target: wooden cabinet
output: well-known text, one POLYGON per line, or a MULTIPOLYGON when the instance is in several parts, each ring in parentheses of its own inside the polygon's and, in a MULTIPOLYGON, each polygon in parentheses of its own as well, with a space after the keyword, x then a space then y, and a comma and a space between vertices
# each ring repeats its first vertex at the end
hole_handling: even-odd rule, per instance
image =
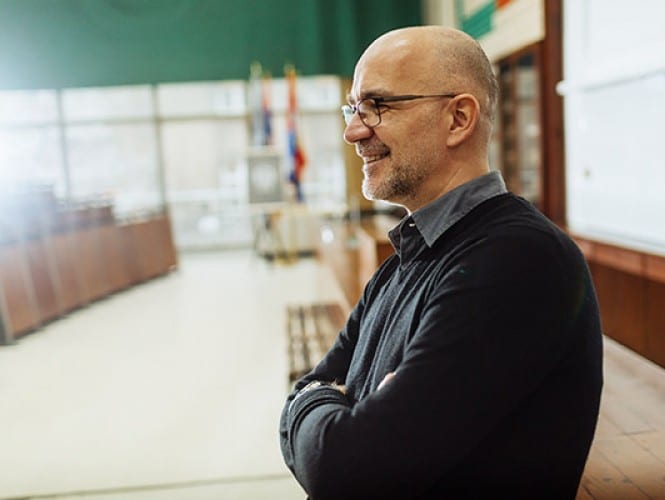
POLYGON ((8 343, 22 335, 79 307, 146 280, 166 273, 177 267, 177 256, 172 237, 169 218, 166 213, 155 214, 119 225, 113 220, 109 209, 98 207, 85 213, 63 214, 58 223, 25 232, 25 238, 5 238, 0 244, 0 344, 8 343))
POLYGON ((16 243, 0 246, 0 295, 2 308, 0 311, 4 325, 4 335, 10 339, 26 332, 39 326, 40 322, 36 299, 25 252, 22 246, 16 243))
POLYGON ((62 312, 67 312, 83 305, 89 300, 89 294, 87 290, 87 284, 84 280, 82 270, 80 265, 81 261, 80 253, 79 234, 71 232, 65 232, 52 235, 51 240, 51 248, 54 261, 59 274, 59 280, 58 293, 61 302, 62 312))
POLYGON ((50 237, 37 237, 24 243, 23 246, 36 301, 40 322, 47 322, 57 317, 63 312, 57 292, 59 277, 57 269, 54 264, 50 237))
POLYGON ((101 298, 110 293, 111 289, 107 275, 107 264, 104 259, 103 248, 101 242, 101 235, 102 229, 99 227, 88 227, 78 231, 79 251, 80 262, 79 263, 86 286, 87 294, 86 301, 93 301, 101 298))

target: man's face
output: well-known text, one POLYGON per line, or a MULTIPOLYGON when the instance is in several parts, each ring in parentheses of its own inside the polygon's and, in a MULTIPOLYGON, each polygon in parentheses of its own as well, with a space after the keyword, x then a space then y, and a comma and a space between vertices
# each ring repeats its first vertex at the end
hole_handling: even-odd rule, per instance
MULTIPOLYGON (((412 100, 381 104, 381 123, 373 128, 366 127, 356 115, 345 129, 344 138, 348 143, 355 144, 357 154, 363 158, 363 194, 367 199, 384 200, 402 205, 412 211, 422 206, 428 190, 427 181, 442 164, 445 138, 441 110, 449 100, 435 99, 412 100)), ((421 81, 423 62, 421 58, 410 56, 408 48, 400 47, 384 50, 380 47, 364 54, 356 67, 352 89, 349 97, 352 105, 365 97, 413 94, 431 94, 441 92, 439 88, 431 88, 421 81)))

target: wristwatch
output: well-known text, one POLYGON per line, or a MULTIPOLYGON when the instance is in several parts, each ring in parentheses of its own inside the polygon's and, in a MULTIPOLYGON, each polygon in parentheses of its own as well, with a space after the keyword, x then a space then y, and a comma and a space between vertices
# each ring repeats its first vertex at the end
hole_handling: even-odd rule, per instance
POLYGON ((289 406, 289 411, 295 401, 304 394, 312 390, 322 386, 326 386, 331 384, 318 380, 314 380, 308 384, 298 391, 291 402, 289 406))
POLYGON ((314 389, 325 385, 329 385, 330 384, 317 380, 316 380, 309 383, 300 390, 296 395, 294 399, 309 391, 314 389))

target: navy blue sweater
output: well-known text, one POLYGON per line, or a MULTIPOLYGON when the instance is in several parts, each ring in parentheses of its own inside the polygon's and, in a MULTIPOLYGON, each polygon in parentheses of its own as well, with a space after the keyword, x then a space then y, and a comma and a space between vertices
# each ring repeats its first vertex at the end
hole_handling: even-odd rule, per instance
POLYGON ((597 303, 587 265, 572 240, 524 200, 506 192, 481 201, 429 244, 410 216, 392 234, 398 251, 377 270, 330 351, 316 368, 297 383, 284 408, 281 420, 281 443, 284 460, 312 499, 547 498, 574 498, 595 429, 602 383, 602 345, 597 303), (347 395, 326 385, 293 397, 311 380, 336 381, 347 386, 347 395), (387 385, 376 390, 386 373, 397 372, 387 385))

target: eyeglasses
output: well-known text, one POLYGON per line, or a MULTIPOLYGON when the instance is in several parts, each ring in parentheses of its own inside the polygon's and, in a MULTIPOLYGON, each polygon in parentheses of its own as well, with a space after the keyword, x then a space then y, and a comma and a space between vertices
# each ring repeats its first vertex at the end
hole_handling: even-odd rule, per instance
POLYGON ((347 125, 352 121, 353 115, 357 112, 363 124, 370 128, 378 126, 381 122, 381 116, 380 107, 385 103, 401 101, 407 101, 425 98, 455 98, 457 94, 447 93, 449 94, 421 95, 409 95, 376 97, 371 97, 359 100, 355 105, 345 105, 341 107, 344 119, 347 125))

